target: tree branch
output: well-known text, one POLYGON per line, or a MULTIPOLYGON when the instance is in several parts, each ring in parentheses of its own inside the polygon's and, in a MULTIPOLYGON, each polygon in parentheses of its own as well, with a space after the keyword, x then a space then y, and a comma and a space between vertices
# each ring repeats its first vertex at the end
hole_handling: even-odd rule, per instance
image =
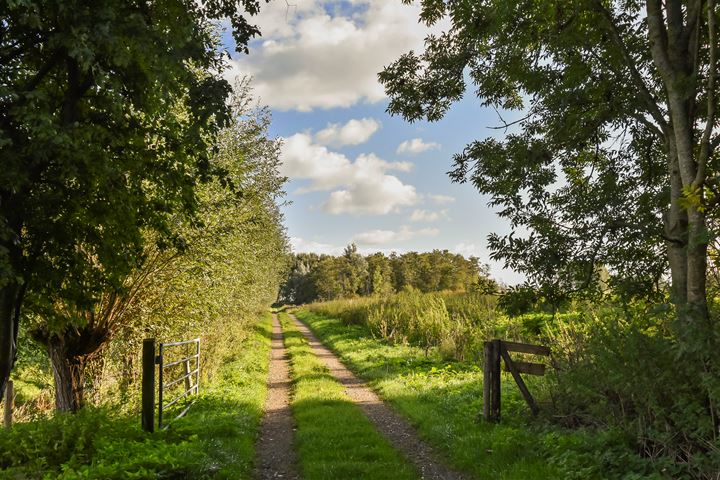
MULTIPOLYGON (((687 8, 687 22, 681 38, 690 57, 690 71, 695 73, 690 78, 688 90, 693 92, 693 99, 696 94, 698 81, 697 75, 699 62, 700 43, 699 39, 700 35, 700 18, 702 11, 703 0, 694 0, 687 8)), ((694 119, 695 116, 696 102, 690 102, 689 109, 689 116, 694 119)))
POLYGON ((694 37, 697 37, 698 28, 699 28, 702 11, 703 0, 691 0, 688 5, 686 16, 686 22, 682 36, 682 40, 686 45, 690 45, 690 42, 694 42, 694 37))
POLYGON ((493 107, 494 110, 499 119, 504 125, 493 126, 489 126, 486 128, 498 130, 503 130, 506 132, 512 126, 522 122, 528 119, 535 114, 533 112, 529 113, 521 118, 514 121, 508 122, 501 116, 497 108, 493 107))
POLYGON ((646 126, 651 131, 658 136, 659 139, 664 139, 664 135, 661 129, 656 125, 650 121, 643 115, 638 112, 632 116, 638 121, 646 126))
POLYGON ((674 71, 666 50, 667 42, 667 32, 663 20, 661 0, 646 0, 647 19, 649 31, 650 50, 661 74, 665 77, 667 83, 672 83, 675 79, 674 71))
POLYGON ((53 54, 51 54, 50 58, 38 71, 33 77, 25 86, 22 90, 24 92, 28 92, 34 90, 58 62, 60 59, 60 55, 56 52, 53 54))
POLYGON ((624 60, 630 72, 632 81, 638 89, 641 97, 645 103, 651 115, 660 126, 661 130, 664 130, 667 123, 664 116, 658 107, 658 103, 650 91, 637 68, 635 61, 628 51, 627 46, 623 40, 618 30, 611 12, 602 4, 600 0, 592 0, 592 4, 597 12, 600 13, 604 20, 609 33, 613 41, 619 49, 624 60))
POLYGON ((714 0, 708 0, 708 32, 709 54, 709 63, 707 83, 707 99, 708 107, 706 123, 701 142, 701 148, 698 160, 698 168, 694 182, 695 187, 703 184, 707 165, 710 154, 710 139, 715 121, 715 75, 717 59, 716 60, 715 5, 714 0))
POLYGON ((684 21, 682 7, 682 3, 678 0, 665 0, 665 7, 667 23, 667 30, 669 38, 669 45, 682 49, 683 45, 681 44, 684 31, 684 21))

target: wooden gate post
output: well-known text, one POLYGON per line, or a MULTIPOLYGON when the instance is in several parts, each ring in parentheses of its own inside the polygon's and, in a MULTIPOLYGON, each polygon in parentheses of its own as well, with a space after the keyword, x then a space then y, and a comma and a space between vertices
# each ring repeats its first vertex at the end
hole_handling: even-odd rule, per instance
POLYGON ((141 421, 143 430, 150 432, 154 431, 155 388, 155 339, 151 338, 143 340, 142 363, 142 408, 141 421))
POLYGON ((490 420, 490 377, 493 375, 489 365, 492 363, 492 342, 483 342, 483 418, 486 420, 490 420))
POLYGON ((500 340, 493 340, 484 343, 484 367, 483 390, 483 416, 487 421, 496 422, 500 422, 500 409, 501 405, 500 388, 501 383, 500 370, 500 340))
POLYGON ((531 363, 524 361, 515 361, 509 356, 509 351, 538 355, 548 356, 552 353, 549 347, 515 342, 508 342, 497 339, 484 343, 483 398, 483 416, 487 421, 499 422, 501 417, 500 409, 501 403, 501 359, 505 361, 506 368, 512 375, 520 391, 530 408, 533 415, 537 415, 539 409, 537 404, 532 396, 520 374, 522 373, 541 376, 545 374, 545 364, 531 363))
POLYGON ((491 399, 491 421, 500 422, 501 416, 501 360, 500 362, 501 340, 493 340, 492 353, 492 390, 493 388, 491 399))
POLYGON ((4 424, 5 428, 9 429, 12 425, 12 419, 14 396, 14 386, 12 380, 8 380, 6 384, 6 395, 4 405, 4 424))
POLYGON ((492 355, 492 342, 485 341, 484 344, 483 383, 483 417, 485 420, 489 420, 491 415, 490 396, 491 398, 491 384, 490 380, 492 375, 491 369, 492 355))

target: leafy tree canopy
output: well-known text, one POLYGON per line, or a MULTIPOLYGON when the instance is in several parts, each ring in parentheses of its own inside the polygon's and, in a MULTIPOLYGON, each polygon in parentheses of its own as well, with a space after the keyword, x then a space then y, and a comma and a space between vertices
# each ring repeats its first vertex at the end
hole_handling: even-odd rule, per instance
POLYGON ((422 119, 437 121, 471 88, 482 104, 514 116, 512 121, 500 120, 506 137, 472 141, 456 156, 451 176, 455 181, 472 183, 513 227, 514 234, 489 236, 493 257, 530 276, 550 294, 558 296, 596 285, 601 264, 613 274, 612 282, 624 293, 645 295, 659 289, 662 276, 671 267, 674 303, 693 309, 699 318, 707 315, 705 292, 705 251, 710 235, 705 217, 715 209, 719 159, 714 152, 720 139, 715 130, 716 11, 714 1, 605 1, 601 0, 485 1, 454 1, 422 0, 421 20, 430 26, 444 18, 451 24, 445 33, 427 36, 423 53, 408 52, 378 75, 391 99, 388 110, 411 121, 422 119))
POLYGON ((224 176, 208 159, 213 135, 228 119, 226 100, 231 88, 219 74, 223 69, 223 52, 219 49, 212 21, 229 16, 239 50, 247 51, 247 41, 259 32, 244 16, 258 12, 258 0, 213 0, 202 2, 166 0, 131 2, 120 0, 98 2, 47 0, 30 0, 0 4, 0 255, 0 392, 13 362, 20 312, 26 290, 51 292, 79 305, 91 305, 96 294, 109 284, 117 287, 142 258, 144 228, 156 231, 161 245, 176 241, 167 222, 177 211, 192 214, 196 207, 195 185, 213 176, 224 176))

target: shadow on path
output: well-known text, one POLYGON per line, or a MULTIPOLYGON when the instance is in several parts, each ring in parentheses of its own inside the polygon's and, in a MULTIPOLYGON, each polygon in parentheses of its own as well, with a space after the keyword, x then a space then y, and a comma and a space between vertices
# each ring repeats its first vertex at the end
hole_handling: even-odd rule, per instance
POLYGON ((290 395, 291 387, 287 352, 284 345, 281 327, 276 314, 273 314, 273 326, 271 344, 271 354, 268 378, 268 394, 265 405, 265 413, 260 426, 260 436, 256 446, 256 463, 255 476, 258 480, 281 479, 298 480, 297 459, 293 444, 293 436, 294 422, 290 406, 290 395))
POLYGON ((290 315, 299 330, 307 339, 315 354, 324 361, 330 372, 345 388, 346 394, 356 403, 375 426, 377 430, 389 440, 393 446, 403 454, 417 469, 423 479, 444 480, 462 480, 464 477, 441 462, 430 446, 420 439, 416 431, 407 421, 388 406, 361 380, 348 370, 340 360, 316 338, 306 325, 299 321, 294 315, 290 315))

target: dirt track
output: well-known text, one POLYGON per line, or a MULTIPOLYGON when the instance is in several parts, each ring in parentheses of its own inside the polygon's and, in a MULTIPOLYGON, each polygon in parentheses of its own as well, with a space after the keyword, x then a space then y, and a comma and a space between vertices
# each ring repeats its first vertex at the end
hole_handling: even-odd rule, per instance
POLYGON ((441 462, 430 446, 420 439, 416 431, 407 421, 388 406, 362 381, 346 368, 338 358, 318 340, 310 330, 293 315, 290 315, 300 331, 308 340, 315 354, 325 362, 331 373, 345 388, 347 394, 362 410, 375 426, 377 430, 389 440, 393 446, 405 456, 411 464, 415 466, 423 479, 444 480, 459 480, 464 478, 461 474, 451 469, 441 462))
POLYGON ((294 422, 290 406, 290 398, 291 386, 287 353, 284 345, 281 327, 277 315, 273 315, 273 324, 270 362, 268 380, 268 394, 265 404, 265 412, 260 429, 260 436, 256 448, 256 465, 255 478, 260 480, 279 479, 299 479, 297 464, 297 458, 293 445, 293 436, 294 422))

